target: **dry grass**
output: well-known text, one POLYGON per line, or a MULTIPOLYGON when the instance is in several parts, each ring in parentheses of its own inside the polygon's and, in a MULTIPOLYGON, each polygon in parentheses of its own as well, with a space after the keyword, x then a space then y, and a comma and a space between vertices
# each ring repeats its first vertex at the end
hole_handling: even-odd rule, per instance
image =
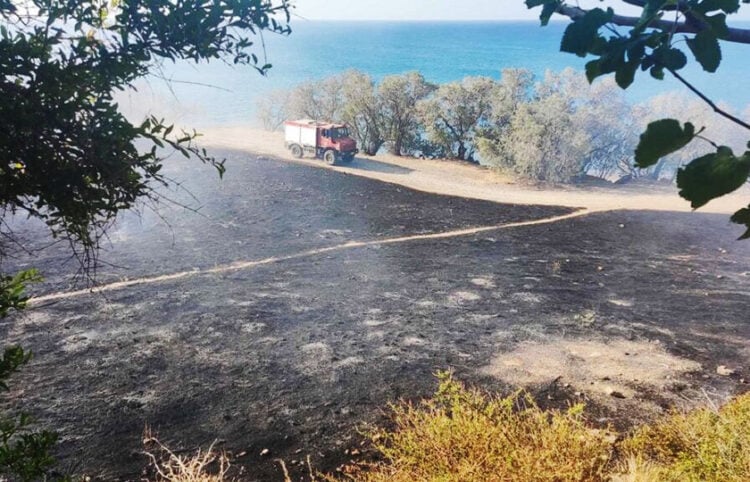
POLYGON ((709 407, 686 413, 675 413, 654 424, 642 427, 628 437, 617 439, 612 432, 589 429, 583 419, 583 407, 577 404, 566 411, 541 411, 527 395, 517 394, 507 398, 493 398, 459 384, 446 374, 440 374, 440 387, 436 396, 417 405, 405 403, 393 406, 395 430, 377 430, 371 434, 374 445, 385 459, 381 462, 349 467, 348 479, 365 482, 406 481, 463 482, 507 481, 676 482, 750 482, 750 394, 738 397, 720 409, 709 407))
MULTIPOLYGON (((709 407, 686 413, 674 413, 654 424, 643 426, 628 437, 619 439, 611 431, 590 429, 583 419, 583 405, 575 405, 565 411, 542 411, 527 394, 520 392, 505 398, 495 398, 465 387, 453 379, 450 374, 439 374, 440 384, 436 396, 418 404, 403 403, 392 406, 395 429, 376 429, 369 434, 384 461, 345 467, 346 480, 365 482, 514 482, 582 482, 750 482, 750 394, 738 397, 721 408, 709 407)), ((207 451, 184 457, 175 454, 149 435, 145 440, 161 451, 160 457, 150 454, 158 482, 224 482, 230 463, 225 455, 215 453, 212 446, 207 451)), ((309 480, 338 481, 334 476, 315 475, 308 457, 309 480)), ((291 482, 291 478, 282 461, 277 461, 282 468, 285 482, 291 482)))
POLYGON ((467 389, 445 374, 441 374, 439 391, 435 397, 418 405, 402 404, 393 407, 396 431, 381 430, 371 434, 376 447, 385 457, 385 462, 362 467, 351 478, 366 482, 389 481, 454 481, 459 482, 600 480, 612 454, 611 433, 587 429, 582 418, 583 406, 577 404, 566 411, 544 412, 536 406, 531 398, 520 393, 507 398, 491 398, 475 390, 467 389))
POLYGON ((661 481, 745 482, 750 480, 750 393, 736 398, 721 408, 709 407, 698 409, 688 413, 674 413, 660 422, 642 427, 622 443, 622 450, 629 458, 635 470, 643 471, 645 466, 654 477, 635 479, 640 482, 661 481))
POLYGON ((230 466, 228 457, 223 453, 216 452, 213 444, 205 451, 198 449, 196 453, 184 456, 176 454, 152 435, 147 427, 144 433, 144 445, 151 449, 144 453, 150 458, 152 467, 156 475, 153 481, 158 482, 223 482, 227 480, 226 476, 230 466), (153 453, 156 448, 157 454, 153 453))

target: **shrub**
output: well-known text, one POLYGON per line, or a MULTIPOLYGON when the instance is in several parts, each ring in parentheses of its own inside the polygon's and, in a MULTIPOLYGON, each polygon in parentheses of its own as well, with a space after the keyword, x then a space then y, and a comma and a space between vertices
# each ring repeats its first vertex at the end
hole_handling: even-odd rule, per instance
POLYGON ((653 479, 642 478, 637 480, 727 482, 750 481, 750 394, 746 394, 731 401, 719 410, 711 408, 701 408, 685 414, 675 413, 660 422, 642 427, 623 443, 622 450, 631 460, 635 470, 640 472, 645 465, 657 476, 653 479))
POLYGON ((379 430, 371 434, 376 447, 385 456, 385 462, 365 466, 352 478, 363 481, 453 481, 460 482, 483 481, 576 481, 601 479, 612 454, 609 432, 589 429, 583 421, 583 405, 575 405, 566 411, 543 411, 523 392, 504 398, 494 398, 464 387, 446 374, 439 374, 440 386, 435 397, 417 405, 401 404, 393 406, 396 431, 379 430))

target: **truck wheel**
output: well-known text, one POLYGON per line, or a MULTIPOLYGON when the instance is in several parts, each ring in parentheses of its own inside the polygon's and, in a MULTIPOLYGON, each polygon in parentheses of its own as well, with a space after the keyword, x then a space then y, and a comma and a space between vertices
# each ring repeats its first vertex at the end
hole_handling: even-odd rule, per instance
POLYGON ((293 157, 298 159, 303 157, 303 150, 301 146, 297 145, 292 145, 290 149, 293 157))
POLYGON ((323 159, 326 164, 330 165, 334 165, 336 161, 336 155, 335 151, 331 150, 327 150, 324 154, 323 159))

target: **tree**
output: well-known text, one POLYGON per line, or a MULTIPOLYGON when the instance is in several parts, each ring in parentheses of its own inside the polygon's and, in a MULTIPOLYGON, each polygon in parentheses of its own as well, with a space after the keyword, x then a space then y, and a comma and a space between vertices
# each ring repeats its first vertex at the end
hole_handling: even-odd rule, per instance
MULTIPOLYGON (((118 213, 145 199, 159 199, 154 187, 170 183, 161 172, 167 148, 214 166, 221 176, 225 164, 194 144, 197 132, 177 132, 163 120, 153 117, 133 125, 119 110, 114 94, 132 87, 135 80, 159 72, 160 62, 182 60, 197 62, 219 60, 252 67, 263 73, 271 67, 255 53, 253 37, 265 30, 288 34, 289 0, 207 0, 200 2, 171 0, 0 0, 0 207, 3 217, 0 226, 1 239, 19 243, 7 229, 6 216, 21 213, 45 222, 53 236, 67 238, 85 268, 95 262, 99 239, 118 213)), ((10 476, 12 480, 42 480, 53 461, 47 453, 57 439, 53 433, 29 431, 29 417, 22 415, 16 419, 4 417, 0 420, 0 478, 10 476)), ((0 318, 25 306, 24 286, 37 277, 33 271, 0 277, 0 318)), ((29 353, 17 347, 8 347, 0 361, 0 390, 6 390, 6 378, 29 360, 29 353)), ((0 261, 7 253, 7 247, 0 243, 0 261)))
POLYGON ((584 157, 581 170, 585 174, 611 180, 625 176, 636 177, 641 171, 632 166, 633 152, 638 141, 637 133, 639 120, 633 107, 626 99, 622 91, 612 79, 602 79, 588 86, 585 78, 582 74, 575 72, 577 80, 567 87, 574 90, 578 107, 573 120, 574 130, 586 133, 589 138, 589 147, 584 157))
POLYGON ((138 200, 157 197, 153 187, 170 182, 161 172, 166 147, 214 166, 222 175, 225 165, 195 145, 196 132, 175 133, 173 126, 153 117, 134 125, 121 114, 113 98, 115 92, 131 88, 135 80, 158 71, 158 63, 182 59, 197 62, 217 60, 252 66, 262 73, 271 67, 254 52, 253 36, 265 30, 288 33, 289 6, 286 0, 208 0, 200 3, 169 0, 27 0, 0 0, 0 206, 8 213, 21 212, 46 223, 53 235, 70 239, 85 264, 91 261, 102 233, 120 211, 131 208, 138 200))
POLYGON ((453 157, 460 160, 473 160, 476 143, 475 138, 479 130, 488 123, 492 110, 493 93, 497 86, 494 80, 484 77, 467 77, 462 81, 441 85, 431 97, 420 102, 418 106, 421 120, 425 127, 428 140, 443 147, 445 151, 452 153, 453 157))
POLYGON ((511 170, 518 175, 530 179, 549 182, 568 182, 583 174, 582 162, 590 147, 590 138, 586 132, 576 128, 575 120, 576 108, 563 93, 550 89, 548 83, 542 82, 537 85, 534 98, 518 106, 500 140, 499 157, 489 157, 488 161, 511 170))
POLYGON ((289 118, 291 99, 291 92, 288 90, 281 89, 275 90, 257 100, 256 104, 257 116, 265 130, 272 131, 279 130, 283 125, 284 121, 289 118))
POLYGON ((354 137, 365 154, 375 156, 385 142, 384 137, 385 122, 380 101, 377 95, 375 83, 369 75, 355 70, 350 70, 343 74, 342 85, 343 104, 342 121, 349 126, 354 137))
MULTIPOLYGON (((741 149, 743 145, 741 128, 735 124, 723 118, 715 118, 714 114, 710 108, 699 99, 680 92, 671 92, 658 95, 636 106, 636 114, 638 122, 637 128, 643 130, 655 118, 674 118, 678 117, 695 125, 707 126, 702 135, 719 144, 729 146, 733 149, 741 149)), ((707 142, 692 142, 680 150, 661 157, 657 163, 641 171, 640 175, 644 175, 656 180, 663 179, 674 180, 680 167, 687 165, 694 159, 710 153, 714 148, 707 142)), ((723 106, 724 110, 731 111, 731 107, 723 106)))
POLYGON ((341 118, 343 107, 343 80, 341 74, 320 80, 306 82, 295 87, 290 94, 289 109, 290 116, 310 119, 320 121, 335 121, 341 118))
POLYGON ((502 164, 503 154, 503 144, 502 139, 506 136, 512 120, 517 111, 522 104, 529 101, 535 77, 531 71, 524 69, 503 69, 501 78, 493 92, 493 97, 491 101, 491 111, 488 124, 477 136, 477 146, 480 156, 489 163, 502 164))
MULTIPOLYGON (((586 74, 590 82, 601 76, 612 74, 620 87, 626 89, 633 83, 638 71, 648 71, 653 78, 661 80, 667 74, 671 75, 705 103, 717 114, 746 130, 750 130, 750 124, 723 108, 694 86, 681 72, 690 61, 678 43, 683 42, 696 62, 707 72, 716 72, 722 61, 721 41, 750 44, 750 30, 729 27, 726 18, 740 10, 740 0, 622 0, 641 9, 641 15, 637 17, 618 16, 611 8, 586 10, 562 0, 524 0, 529 8, 541 7, 540 19, 544 26, 556 12, 573 20, 562 35, 561 50, 583 57, 595 57, 586 64, 586 74), (628 31, 617 27, 631 27, 628 31)), ((722 145, 707 136, 704 127, 672 118, 666 118, 649 123, 635 151, 635 165, 642 168, 654 166, 660 159, 681 149, 696 140, 706 142, 712 147, 710 152, 694 159, 677 170, 677 182, 681 196, 690 201, 693 208, 699 208, 714 199, 739 189, 750 178, 750 150, 737 155, 730 146, 722 145)), ((750 206, 736 211, 731 220, 748 228, 740 239, 750 239, 750 206)))
POLYGON ((416 72, 411 72, 406 74, 389 76, 383 79, 378 88, 378 96, 380 100, 383 117, 384 129, 384 138, 389 145, 389 150, 393 155, 400 156, 417 142, 420 123, 417 113, 417 103, 435 90, 435 86, 427 82, 421 74, 416 72))

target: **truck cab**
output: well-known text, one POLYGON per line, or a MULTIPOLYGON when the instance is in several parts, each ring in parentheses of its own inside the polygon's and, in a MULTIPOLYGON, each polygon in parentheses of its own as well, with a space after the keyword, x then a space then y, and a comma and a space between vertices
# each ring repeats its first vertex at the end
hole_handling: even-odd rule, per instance
POLYGON ((350 162, 358 152, 356 142, 351 136, 350 130, 346 125, 308 120, 285 121, 285 145, 295 158, 300 158, 307 154, 323 160, 331 165, 337 162, 350 162))

